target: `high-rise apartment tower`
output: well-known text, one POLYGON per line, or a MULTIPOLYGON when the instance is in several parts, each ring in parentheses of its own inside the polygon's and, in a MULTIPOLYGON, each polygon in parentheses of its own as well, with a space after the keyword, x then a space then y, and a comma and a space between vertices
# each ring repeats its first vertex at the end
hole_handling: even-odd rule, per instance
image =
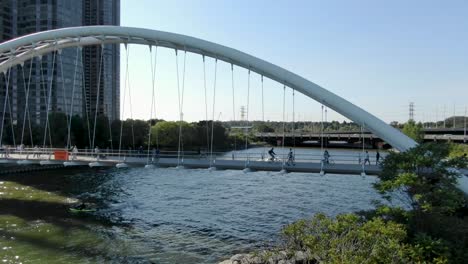
MULTIPOLYGON (((98 86, 100 91, 98 106, 98 114, 107 116, 112 120, 119 118, 119 45, 113 44, 100 47, 70 48, 38 57, 27 62, 22 66, 13 67, 10 71, 0 77, 0 105, 7 101, 5 113, 5 123, 21 124, 25 116, 26 99, 28 103, 28 112, 25 117, 37 125, 44 124, 48 110, 76 115, 85 116, 86 112, 90 115, 94 115, 96 109, 97 93, 98 86), (8 100, 5 99, 8 81, 8 100), (72 93, 74 93, 74 102, 71 106, 72 93), (104 53, 100 64, 101 52, 104 53)), ((20 36, 42 31, 67 27, 90 25, 120 25, 120 0, 0 0, 0 43, 20 36)), ((4 109, 0 106, 0 117, 4 109)))

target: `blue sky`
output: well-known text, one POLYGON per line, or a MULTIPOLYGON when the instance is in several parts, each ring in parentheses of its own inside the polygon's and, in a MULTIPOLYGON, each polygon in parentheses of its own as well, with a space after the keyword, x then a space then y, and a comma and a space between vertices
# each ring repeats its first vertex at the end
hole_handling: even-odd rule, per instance
MULTIPOLYGON (((388 122, 393 120, 404 121, 408 118, 408 105, 410 101, 415 103, 416 119, 422 121, 440 118, 444 115, 463 115, 468 101, 468 1, 363 1, 321 1, 299 0, 280 1, 176 0, 166 1, 150 0, 121 0, 121 25, 147 28, 184 34, 214 42, 240 50, 292 71, 351 101, 388 122)), ((132 117, 149 118, 151 79, 148 47, 131 46, 129 59, 130 85, 132 92, 132 117)), ((160 48, 158 52, 157 89, 157 116, 166 119, 178 119, 175 52, 160 48)), ((188 54, 186 64, 184 118, 191 121, 205 118, 205 110, 203 80, 203 64, 199 55, 188 54)), ((230 65, 218 63, 218 80, 215 110, 215 118, 230 120, 233 116, 230 65)), ((282 86, 266 79, 264 84, 265 120, 282 120, 282 86)), ((295 95, 295 119, 301 121, 320 120, 320 105, 302 95, 295 95)), ((247 75, 245 70, 235 68, 235 114, 238 119, 240 105, 246 105, 247 75)), ((255 74, 251 74, 250 119, 262 119, 260 78, 255 74)), ((212 98, 214 67, 213 61, 209 60, 206 66, 209 91, 209 119, 212 115, 212 98)), ((287 119, 292 120, 292 94, 287 91, 287 119)), ((341 116, 330 110, 328 119, 344 120, 341 116)), ((122 71, 125 71, 125 49, 121 48, 122 71)), ((179 67, 182 72, 183 55, 179 54, 179 67)), ((128 104, 123 116, 130 117, 128 104)), ((122 91, 125 76, 122 72, 122 91)))

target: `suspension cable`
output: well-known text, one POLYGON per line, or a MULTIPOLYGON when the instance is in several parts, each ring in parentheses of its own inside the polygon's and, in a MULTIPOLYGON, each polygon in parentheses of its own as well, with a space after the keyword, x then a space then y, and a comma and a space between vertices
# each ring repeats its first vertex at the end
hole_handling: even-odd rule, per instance
MULTIPOLYGON (((59 56, 58 61, 59 59, 60 65, 61 78, 62 88, 63 102, 65 113, 68 114, 68 108, 66 100, 65 82, 64 77, 63 65, 63 61, 62 50, 59 50, 58 52, 59 56)), ((68 126, 69 120, 67 117, 67 128, 68 126)), ((68 147, 68 138, 67 140, 67 149, 68 147)), ((75 63, 75 67, 76 69, 76 65, 75 63)))
MULTIPOLYGON (((234 123, 236 119, 235 116, 235 92, 234 75, 234 66, 231 62, 231 75, 232 93, 232 99, 233 117, 233 118, 234 123)), ((237 137, 238 136, 234 135, 234 155, 237 149, 237 137)))
POLYGON ((284 150, 285 140, 285 125, 286 119, 285 114, 286 98, 286 94, 285 89, 286 91, 286 86, 284 83, 283 88, 283 123, 283 129, 282 146, 282 152, 283 156, 282 167, 283 170, 284 166, 284 162, 285 164, 284 158, 285 160, 284 154, 285 154, 284 150))
POLYGON ((132 146, 134 151, 136 150, 135 141, 134 126, 133 111, 133 107, 131 93, 131 85, 129 73, 127 78, 128 84, 128 95, 130 111, 131 128, 132 140, 132 146))
MULTIPOLYGON (((15 133, 13 123, 13 114, 11 104, 12 99, 8 96, 10 95, 8 93, 7 96, 8 100, 7 100, 10 116, 10 124, 12 136, 13 144, 13 145, 16 150, 15 133)), ((11 75, 9 75, 9 78, 11 78, 11 75)))
MULTIPOLYGON (((328 109, 325 105, 325 125, 326 123, 328 127, 328 109)), ((326 150, 328 147, 328 142, 329 134, 327 133, 325 133, 325 136, 327 136, 327 141, 326 139, 324 143, 325 145, 326 150)))
MULTIPOLYGON (((28 106, 27 112, 28 114, 28 123, 30 135, 30 139, 31 147, 33 147, 34 146, 33 135, 31 121, 31 113, 29 105, 28 106)), ((30 70, 28 86, 28 92, 29 94, 31 84, 30 79, 31 81, 31 73, 33 62, 33 57, 30 61, 30 70)))
POLYGON ((90 111, 91 105, 91 99, 90 97, 88 102, 88 96, 86 96, 86 82, 85 78, 84 65, 83 54, 81 54, 82 58, 81 60, 82 84, 82 95, 84 96, 84 100, 86 116, 86 121, 88 136, 88 145, 91 149, 92 140, 91 142, 91 136, 90 119, 89 117, 91 110, 90 111), (89 106, 88 104, 89 101, 89 106))
MULTIPOLYGON (((11 104, 12 99, 7 94, 8 98, 8 104, 10 116, 10 124, 12 135, 13 145, 16 150, 16 137, 15 135, 13 117, 13 113, 11 105, 12 103, 11 104)), ((8 77, 11 78, 11 75, 8 77)))
POLYGON ((109 135, 110 139, 109 138, 111 150, 113 153, 113 145, 112 128, 112 122, 110 116, 110 111, 112 111, 112 107, 109 107, 109 104, 105 104, 105 108, 107 116, 108 122, 109 131, 109 135), (110 108, 111 110, 108 109, 110 108))
MULTIPOLYGON (((158 85, 156 80, 157 74, 156 68, 157 64, 157 54, 155 54, 154 66, 155 68, 154 73, 155 77, 155 86, 154 91, 155 89, 154 98, 153 110, 155 122, 156 124, 158 116, 157 108, 158 110, 157 99, 157 93, 158 85)), ((159 149, 159 141, 158 132, 157 129, 155 134, 156 138, 156 148, 159 149)), ((156 49, 159 47, 155 46, 156 49)), ((157 49, 155 52, 157 53, 157 49)))
POLYGON ((184 158, 184 148, 182 123, 184 119, 183 115, 184 115, 183 111, 184 99, 185 83, 186 69, 186 59, 187 53, 184 47, 184 56, 183 65, 182 84, 181 100, 180 107, 180 113, 179 134, 180 138, 179 139, 180 149, 182 156, 182 162, 184 158))
POLYGON ((205 115, 206 133, 206 140, 207 148, 206 150, 207 152, 210 147, 209 133, 208 114, 208 107, 207 94, 207 90, 206 71, 206 66, 205 57, 206 56, 202 55, 203 63, 203 73, 204 83, 205 101, 205 115))
MULTIPOLYGON (((264 77, 265 76, 261 75, 261 96, 262 114, 262 120, 263 124, 265 124, 264 109, 264 77)), ((263 146, 262 151, 262 161, 265 156, 265 150, 266 152, 265 146, 263 146)), ((262 141, 265 142, 265 139, 262 131, 262 141)))
POLYGON ((324 134, 324 123, 323 125, 324 117, 324 106, 322 103, 321 110, 321 126, 320 131, 321 147, 321 155, 323 158, 324 150, 324 138, 323 140, 324 134))
MULTIPOLYGON (((49 119, 49 112, 50 108, 53 82, 54 71, 55 65, 56 53, 58 52, 54 52, 53 55, 52 65, 52 69, 51 73, 49 89, 48 93, 46 117, 46 122, 44 136, 43 144, 43 148, 45 148, 46 144, 47 128, 49 131, 49 139, 50 147, 52 147, 51 133, 49 119)), ((41 66, 42 68, 42 64, 41 62, 41 66)))
MULTIPOLYGON (((157 59, 157 46, 155 46, 154 64, 153 61, 152 56, 150 56, 151 65, 152 81, 152 89, 151 106, 149 123, 148 140, 148 147, 147 160, 147 164, 149 164, 150 156, 151 136, 151 124, 153 116, 153 111, 155 103, 155 79, 156 75, 157 59)), ((150 51, 150 55, 152 55, 152 46, 149 46, 150 51)))
POLYGON ((6 84, 6 91, 5 95, 3 111, 2 115, 2 119, 0 136, 1 146, 3 146, 3 133, 5 116, 7 103, 8 96, 9 90, 9 82, 10 78, 9 77, 11 73, 11 68, 8 69, 8 74, 5 72, 3 72, 4 77, 6 84))
MULTIPOLYGON (((68 126, 68 132, 67 145, 67 149, 69 149, 71 145, 71 125, 73 113, 74 103, 75 88, 76 84, 76 79, 78 64, 78 60, 80 52, 80 47, 77 47, 76 50, 75 67, 73 80, 72 93, 70 108, 69 116, 67 118, 69 119, 68 126)), ((62 79, 63 81, 63 76, 62 79)), ((65 104, 66 106, 66 101, 65 104)))
POLYGON ((29 126, 31 139, 31 146, 32 144, 33 146, 31 125, 29 111, 29 95, 31 79, 32 67, 32 60, 30 66, 29 72, 28 83, 26 86, 26 79, 24 69, 24 63, 22 66, 23 85, 25 92, 26 96, 25 101, 26 99, 25 106, 25 111, 23 117, 22 132, 20 145, 23 145, 24 132, 25 128, 26 120, 26 115, 28 115, 29 122, 29 126))
POLYGON ((178 156, 177 161, 178 167, 180 164, 180 150, 181 132, 181 119, 182 119, 180 111, 181 108, 180 107, 181 102, 180 97, 180 92, 179 75, 178 56, 178 51, 179 50, 175 49, 176 68, 177 82, 178 100, 179 119, 179 128, 178 147, 178 156))
POLYGON ((97 88, 97 92, 95 110, 94 122, 93 131, 93 135, 92 142, 91 151, 94 149, 95 145, 95 137, 97 122, 97 116, 99 108, 100 90, 101 79, 102 65, 104 50, 104 44, 101 45, 101 50, 99 68, 98 81, 97 88))
POLYGON ((292 92, 292 132, 293 142, 293 146, 294 156, 295 154, 296 147, 295 136, 295 129, 296 131, 295 124, 296 126, 295 121, 295 90, 293 87, 292 92))
POLYGON ((262 121, 265 122, 264 107, 264 77, 262 74, 261 79, 261 93, 262 99, 261 97, 262 101, 262 121))
POLYGON ((245 128, 245 150, 249 149, 248 148, 248 129, 249 111, 250 90, 250 80, 251 72, 249 68, 248 72, 248 76, 247 91, 247 106, 245 128))
MULTIPOLYGON (((130 46, 126 43, 124 43, 125 51, 126 55, 125 62, 125 77, 123 93, 122 112, 122 119, 124 118, 125 108, 125 104, 127 85, 129 72, 128 67, 129 63, 128 62, 129 58, 130 46)), ((121 155, 122 140, 123 128, 124 120, 121 120, 120 125, 121 123, 120 129, 119 148, 119 159, 121 155)))
POLYGON ((214 121, 215 115, 215 108, 216 90, 217 72, 217 58, 215 58, 214 80, 213 91, 213 105, 212 114, 211 133, 211 140, 210 159, 210 167, 212 166, 213 162, 213 147, 214 129, 214 125, 215 119, 214 121))

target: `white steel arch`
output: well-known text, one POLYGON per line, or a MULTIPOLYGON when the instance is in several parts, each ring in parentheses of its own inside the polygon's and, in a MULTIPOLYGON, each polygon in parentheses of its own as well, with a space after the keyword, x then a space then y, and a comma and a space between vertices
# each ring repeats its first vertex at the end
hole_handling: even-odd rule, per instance
POLYGON ((17 38, 0 44, 0 72, 5 73, 8 68, 20 64, 29 59, 57 50, 70 47, 119 43, 127 43, 159 46, 189 51, 218 59, 248 69, 292 88, 328 107, 364 127, 381 138, 400 151, 405 151, 417 145, 415 141, 361 108, 308 80, 287 70, 255 57, 234 49, 211 42, 196 38, 179 34, 148 29, 113 26, 89 26, 87 27, 79 27, 65 28, 41 32, 17 38))

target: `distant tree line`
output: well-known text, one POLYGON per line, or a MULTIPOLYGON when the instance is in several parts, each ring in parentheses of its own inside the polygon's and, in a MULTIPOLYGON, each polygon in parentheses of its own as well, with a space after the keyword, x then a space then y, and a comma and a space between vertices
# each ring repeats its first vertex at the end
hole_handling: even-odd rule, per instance
MULTIPOLYGON (((214 149, 239 149, 255 140, 255 133, 283 133, 283 127, 286 133, 320 133, 323 124, 323 132, 346 131, 358 131, 362 128, 357 123, 344 121, 316 122, 293 122, 267 121, 215 121, 213 125, 211 121, 186 122, 158 120, 154 119, 149 121, 133 119, 109 121, 106 116, 98 116, 96 122, 96 128, 94 132, 94 121, 76 115, 71 118, 70 136, 71 146, 75 145, 79 148, 89 148, 93 143, 94 134, 94 145, 103 148, 119 149, 119 145, 123 149, 135 149, 141 146, 148 147, 148 142, 152 146, 160 148, 173 149, 178 148, 179 142, 179 128, 181 127, 182 134, 181 141, 181 147, 187 150, 210 148, 211 140, 211 131, 213 126, 213 143, 214 149), (149 142, 148 134, 151 125, 151 142, 149 142)), ((32 123, 30 130, 28 121, 23 133, 21 125, 13 124, 13 129, 9 121, 5 121, 2 141, 3 145, 19 145, 21 141, 21 136, 24 132, 23 143, 27 146, 42 146, 63 147, 67 146, 68 134, 68 117, 63 113, 49 113, 49 126, 46 131, 45 126, 32 123)), ((402 130, 411 137, 420 142, 424 135, 422 130, 425 125, 411 121, 406 123, 391 122, 391 125, 402 130)), ((456 119, 456 126, 460 126, 464 119, 460 117, 456 119)), ((446 121, 446 126, 453 123, 449 117, 446 121)))
MULTIPOLYGON (((202 121, 190 123, 159 120, 149 120, 151 121, 129 119, 125 120, 115 120, 110 122, 106 116, 97 116, 96 127, 94 132, 94 121, 76 115, 71 118, 70 135, 70 147, 75 145, 79 148, 91 148, 94 136, 94 145, 100 148, 119 149, 119 145, 123 149, 135 149, 141 146, 147 147, 149 143, 153 147, 168 149, 174 149, 178 147, 179 139, 179 123, 182 131, 181 145, 185 150, 206 149, 211 142, 211 138, 213 134, 213 148, 217 150, 229 148, 234 144, 235 139, 229 136, 227 131, 221 122, 202 121), (149 131, 151 125, 151 142, 149 142, 149 131)), ((50 113, 49 118, 49 125, 46 130, 45 125, 39 125, 31 123, 31 130, 27 121, 22 142, 25 146, 42 146, 62 148, 67 146, 68 136, 68 117, 63 113, 50 113)), ((8 145, 21 144, 22 126, 13 124, 13 130, 10 122, 5 122, 2 143, 8 145)))
MULTIPOLYGON (((271 121, 227 121, 222 123, 229 129, 237 127, 241 127, 252 126, 252 132, 258 132, 267 133, 269 132, 282 133, 284 128, 285 132, 308 133, 319 133, 322 128, 322 122, 291 122, 271 121)), ((353 122, 346 122, 330 121, 328 122, 323 122, 323 129, 325 132, 342 131, 360 131, 360 125, 353 122)))
MULTIPOLYGON (((465 124, 465 117, 463 116, 452 116, 440 121, 430 122, 417 122, 417 124, 420 124, 422 128, 464 128, 465 124)), ((393 121, 389 124, 397 128, 402 129, 406 123, 402 123, 395 121, 393 121)))

